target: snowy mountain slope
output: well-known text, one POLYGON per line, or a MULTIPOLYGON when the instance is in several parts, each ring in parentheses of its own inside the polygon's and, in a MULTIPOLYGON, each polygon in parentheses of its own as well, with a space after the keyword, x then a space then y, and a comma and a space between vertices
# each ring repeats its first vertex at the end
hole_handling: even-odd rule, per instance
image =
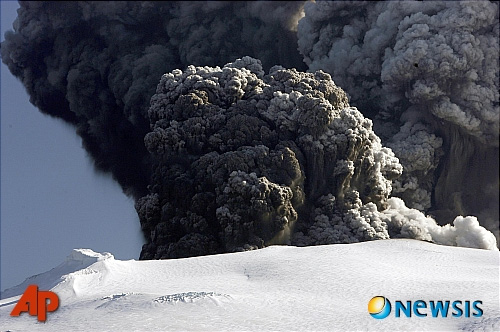
POLYGON ((255 251, 163 261, 116 261, 111 254, 98 254, 86 249, 74 250, 64 263, 52 270, 28 279, 22 284, 4 292, 0 301, 0 331, 192 331, 248 330, 257 331, 334 331, 355 330, 359 331, 406 330, 500 330, 499 291, 499 252, 483 250, 442 246, 411 240, 386 240, 354 244, 305 247, 274 246, 255 251), (483 317, 404 317, 396 318, 393 314, 382 320, 373 319, 367 312, 367 302, 375 295, 382 295, 393 301, 482 300, 483 317), (24 313, 19 317, 8 316, 17 300, 28 284, 38 284, 41 290, 51 289, 60 296, 60 308, 49 315, 46 323, 39 323, 35 318, 24 313))

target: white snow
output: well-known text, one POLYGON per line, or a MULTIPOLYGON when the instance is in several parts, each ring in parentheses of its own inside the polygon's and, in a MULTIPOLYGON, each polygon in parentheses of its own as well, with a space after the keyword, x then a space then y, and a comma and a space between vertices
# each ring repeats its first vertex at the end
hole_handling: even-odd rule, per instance
POLYGON ((153 261, 117 260, 109 253, 100 254, 88 249, 74 250, 62 264, 47 272, 28 278, 25 282, 2 293, 0 303, 0 331, 262 331, 381 331, 385 330, 500 331, 499 288, 499 265, 500 255, 498 251, 442 246, 420 241, 403 239, 374 241, 354 244, 331 245, 308 247, 274 246, 259 250, 237 253, 172 260, 153 261), (393 301, 482 300, 483 317, 406 317, 396 318, 392 313, 387 319, 377 320, 368 315, 367 302, 376 295, 382 295, 393 301), (18 317, 11 317, 10 313, 28 284, 37 284, 41 290, 53 290, 60 297, 60 308, 49 314, 46 323, 39 323, 36 318, 25 313, 18 317))

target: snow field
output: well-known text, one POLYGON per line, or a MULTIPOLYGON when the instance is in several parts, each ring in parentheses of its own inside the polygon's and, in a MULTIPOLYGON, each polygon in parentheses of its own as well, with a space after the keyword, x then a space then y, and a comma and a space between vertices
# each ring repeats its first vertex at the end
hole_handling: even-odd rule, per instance
POLYGON ((414 240, 385 240, 360 243, 304 247, 274 246, 254 251, 170 260, 154 261, 116 260, 109 254, 102 255, 89 251, 75 250, 64 263, 54 269, 31 278, 21 285, 5 291, 0 302, 0 324, 2 330, 19 331, 181 331, 344 331, 423 330, 432 331, 467 330, 494 331, 500 329, 500 314, 498 300, 499 278, 499 253, 495 251, 441 246, 414 240), (367 302, 375 295, 382 295, 392 301, 439 300, 482 300, 483 317, 459 318, 405 317, 397 318, 392 314, 384 320, 373 319, 367 312, 367 302), (60 308, 49 315, 46 323, 38 323, 35 318, 24 313, 19 317, 10 317, 9 314, 20 294, 31 283, 39 284, 41 290, 45 290, 44 285, 56 284, 50 289, 60 296, 60 308))

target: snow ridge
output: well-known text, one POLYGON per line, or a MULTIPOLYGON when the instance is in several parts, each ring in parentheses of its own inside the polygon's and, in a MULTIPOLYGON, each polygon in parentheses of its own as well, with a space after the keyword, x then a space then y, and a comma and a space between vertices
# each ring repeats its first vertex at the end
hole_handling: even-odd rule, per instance
POLYGON ((69 264, 77 263, 82 265, 86 265, 88 266, 96 262, 108 259, 114 259, 114 256, 110 253, 106 252, 102 253, 97 253, 90 249, 73 249, 70 255, 68 255, 66 259, 66 263, 69 264))
POLYGON ((90 249, 73 249, 71 253, 66 258, 64 262, 49 271, 29 277, 24 282, 17 286, 7 289, 0 293, 0 299, 3 299, 18 296, 22 294, 28 285, 33 284, 37 284, 40 290, 50 290, 63 281, 68 279, 69 275, 76 272, 81 273, 89 273, 86 269, 95 263, 107 260, 114 260, 114 256, 110 253, 97 253, 90 249))

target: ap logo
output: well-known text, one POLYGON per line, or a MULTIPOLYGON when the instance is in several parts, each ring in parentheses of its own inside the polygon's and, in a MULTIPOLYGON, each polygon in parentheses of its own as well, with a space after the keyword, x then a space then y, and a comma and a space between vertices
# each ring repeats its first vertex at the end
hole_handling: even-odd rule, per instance
POLYGON ((29 285, 14 308, 10 314, 12 316, 19 316, 23 312, 28 312, 32 316, 37 316, 38 321, 45 322, 47 318, 47 312, 52 312, 56 310, 59 306, 59 300, 58 296, 54 292, 48 291, 38 291, 38 285, 29 285))

